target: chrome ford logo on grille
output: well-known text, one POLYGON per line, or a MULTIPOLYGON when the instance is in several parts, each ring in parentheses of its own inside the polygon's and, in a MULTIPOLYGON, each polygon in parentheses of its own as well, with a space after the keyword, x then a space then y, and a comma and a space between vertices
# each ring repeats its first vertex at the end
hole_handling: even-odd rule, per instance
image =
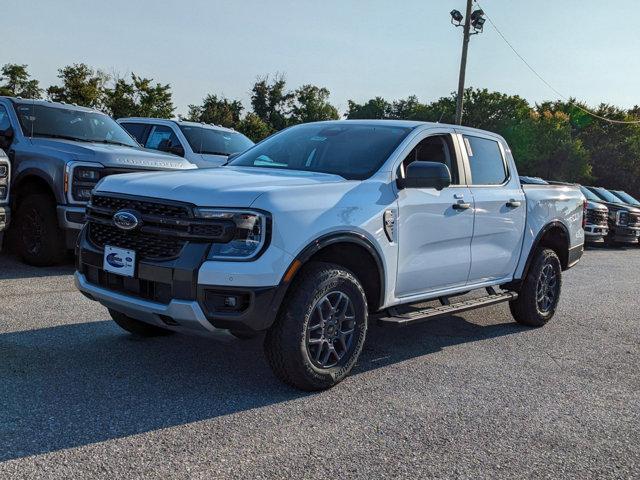
POLYGON ((119 228, 123 230, 133 230, 137 228, 141 225, 141 221, 138 216, 135 212, 124 210, 116 212, 113 216, 113 220, 115 225, 119 228))

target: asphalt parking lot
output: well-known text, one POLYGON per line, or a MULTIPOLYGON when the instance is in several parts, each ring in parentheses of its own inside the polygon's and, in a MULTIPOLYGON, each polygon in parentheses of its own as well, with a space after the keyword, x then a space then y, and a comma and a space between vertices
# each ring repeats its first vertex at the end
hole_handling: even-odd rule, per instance
POLYGON ((118 329, 102 307, 85 299, 72 287, 72 267, 30 269, 8 256, 0 256, 0 478, 287 478, 467 477, 636 478, 640 469, 640 330, 639 323, 640 249, 588 251, 579 265, 565 274, 560 310, 552 323, 539 330, 514 325, 505 304, 401 330, 371 328, 366 349, 353 375, 331 391, 306 395, 283 386, 272 376, 264 360, 260 340, 210 340, 182 335, 137 341, 118 329))

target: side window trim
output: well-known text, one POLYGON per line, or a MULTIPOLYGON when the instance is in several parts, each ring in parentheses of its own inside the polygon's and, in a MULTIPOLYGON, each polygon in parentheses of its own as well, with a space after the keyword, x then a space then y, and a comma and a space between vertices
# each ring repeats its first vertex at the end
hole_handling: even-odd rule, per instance
POLYGON ((467 172, 467 179, 469 187, 477 188, 478 187, 503 187, 509 184, 512 179, 511 171, 504 146, 501 140, 495 137, 474 132, 470 133, 463 131, 458 131, 461 149, 463 152, 464 157, 465 169, 467 172), (468 153, 468 149, 471 146, 467 146, 468 142, 465 137, 474 137, 497 142, 505 174, 505 180, 499 184, 474 184, 471 166, 471 160, 468 153))
POLYGON ((457 135, 453 129, 433 128, 429 128, 420 131, 411 141, 397 157, 393 165, 392 173, 394 179, 398 178, 398 173, 401 168, 403 163, 406 158, 415 148, 418 144, 428 137, 442 135, 449 135, 451 139, 451 144, 453 147, 452 155, 455 157, 455 161, 458 171, 459 184, 451 184, 449 188, 468 187, 469 179, 467 170, 457 135))

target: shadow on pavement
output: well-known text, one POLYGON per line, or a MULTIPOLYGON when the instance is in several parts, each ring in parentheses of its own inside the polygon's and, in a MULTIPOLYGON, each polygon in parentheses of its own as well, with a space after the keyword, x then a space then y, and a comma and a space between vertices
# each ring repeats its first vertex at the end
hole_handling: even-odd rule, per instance
MULTIPOLYGON (((177 335, 140 340, 123 333, 110 321, 97 321, 0 335, 0 461, 80 446, 253 409, 309 395, 281 385, 271 374, 262 353, 262 339, 222 343, 203 338, 177 335)), ((511 323, 483 326, 472 324, 459 317, 449 317, 425 324, 397 330, 372 326, 363 354, 353 375, 438 351, 448 346, 487 339, 522 332, 523 328, 511 323)))
POLYGON ((0 280, 44 277, 53 276, 68 275, 74 272, 73 260, 69 258, 66 264, 50 267, 36 267, 27 265, 21 261, 18 257, 11 254, 3 253, 0 256, 0 280))

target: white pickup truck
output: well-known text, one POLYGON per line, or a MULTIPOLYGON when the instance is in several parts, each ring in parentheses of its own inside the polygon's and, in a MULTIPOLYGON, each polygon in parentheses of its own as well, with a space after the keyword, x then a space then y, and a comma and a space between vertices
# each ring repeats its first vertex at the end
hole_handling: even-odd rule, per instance
POLYGON ((351 371, 363 347, 370 318, 389 326, 403 326, 475 308, 508 301, 516 322, 541 327, 554 316, 560 295, 562 272, 577 263, 582 254, 584 197, 575 186, 522 186, 509 147, 499 135, 467 128, 409 121, 337 121, 305 124, 289 128, 252 147, 221 168, 195 171, 129 174, 107 177, 97 185, 88 208, 88 221, 78 242, 76 286, 89 298, 106 305, 116 323, 131 333, 146 336, 178 331, 197 331, 211 336, 225 329, 242 339, 266 330, 264 345, 269 364, 281 380, 303 390, 331 388, 351 371), (458 296, 474 289, 485 293, 461 301, 458 296), (431 300, 440 302, 435 306, 418 306, 431 300))

